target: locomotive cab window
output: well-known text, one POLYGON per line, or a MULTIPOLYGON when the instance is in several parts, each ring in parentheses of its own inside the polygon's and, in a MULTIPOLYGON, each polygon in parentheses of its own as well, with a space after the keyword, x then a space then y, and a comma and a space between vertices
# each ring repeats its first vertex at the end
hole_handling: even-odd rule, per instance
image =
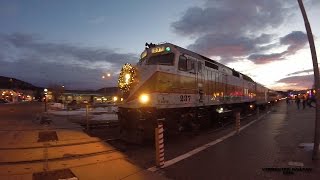
POLYGON ((190 59, 187 59, 187 71, 191 72, 195 72, 195 61, 190 59))
POLYGON ((193 59, 188 59, 188 58, 182 55, 179 58, 178 69, 181 71, 186 71, 194 73, 196 72, 196 61, 192 60, 193 59))
POLYGON ((174 54, 172 53, 167 53, 169 54, 164 54, 153 56, 148 59, 146 64, 149 65, 173 65, 174 63, 174 54))
POLYGON ((181 55, 179 58, 178 67, 179 70, 183 71, 187 71, 187 58, 185 56, 181 55))

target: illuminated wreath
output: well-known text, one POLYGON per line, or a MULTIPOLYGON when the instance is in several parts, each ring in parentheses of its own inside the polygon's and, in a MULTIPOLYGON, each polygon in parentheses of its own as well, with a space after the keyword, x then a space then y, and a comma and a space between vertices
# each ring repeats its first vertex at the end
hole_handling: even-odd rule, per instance
POLYGON ((118 85, 119 89, 125 92, 128 92, 130 89, 136 77, 136 69, 130 64, 126 63, 122 68, 120 73, 118 81, 118 85))

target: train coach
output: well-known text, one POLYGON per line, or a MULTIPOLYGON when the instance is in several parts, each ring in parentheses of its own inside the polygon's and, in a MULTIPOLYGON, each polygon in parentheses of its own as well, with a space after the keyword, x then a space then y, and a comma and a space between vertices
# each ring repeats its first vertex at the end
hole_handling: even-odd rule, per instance
POLYGON ((146 44, 146 49, 142 52, 139 62, 135 65, 125 64, 122 68, 118 81, 118 86, 122 93, 123 100, 119 105, 119 110, 118 114, 122 136, 126 138, 132 138, 139 141, 145 138, 152 138, 157 121, 162 120, 166 130, 179 131, 187 129, 198 129, 216 123, 221 120, 220 115, 237 110, 244 113, 253 110, 258 106, 264 106, 269 103, 276 101, 277 97, 275 92, 253 81, 250 77, 209 58, 170 43, 157 44, 146 44))

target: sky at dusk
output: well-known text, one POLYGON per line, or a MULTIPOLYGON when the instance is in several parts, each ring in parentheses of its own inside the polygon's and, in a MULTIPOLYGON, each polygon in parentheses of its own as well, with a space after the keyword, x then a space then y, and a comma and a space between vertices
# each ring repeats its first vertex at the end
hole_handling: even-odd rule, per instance
MULTIPOLYGON (((116 86, 118 75, 122 65, 126 63, 136 64, 146 42, 158 43, 169 42, 196 52, 211 58, 252 77, 256 81, 272 89, 279 90, 310 88, 313 84, 313 73, 311 55, 303 20, 298 4, 296 0, 178 0, 174 1, 166 0, 159 1, 137 0, 99 1, 95 0, 85 1, 80 0, 56 1, 32 0, 25 1, 9 0, 1 0, 0 13, 0 76, 7 76, 23 80, 36 85, 45 87, 51 84, 62 84, 68 89, 96 89, 104 87, 116 86), (111 73, 112 77, 106 80, 100 77, 105 73, 111 73)), ((319 60, 320 28, 320 2, 316 0, 304 0, 305 7, 311 24, 319 60)))

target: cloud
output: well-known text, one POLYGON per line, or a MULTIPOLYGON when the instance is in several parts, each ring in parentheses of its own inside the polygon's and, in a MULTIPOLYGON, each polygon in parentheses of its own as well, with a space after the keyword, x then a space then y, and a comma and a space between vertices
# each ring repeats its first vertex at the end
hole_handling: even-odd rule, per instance
POLYGON ((262 34, 261 36, 254 38, 244 37, 240 37, 236 35, 216 34, 208 34, 199 38, 191 45, 188 48, 195 50, 195 51, 208 56, 245 56, 253 52, 260 51, 261 48, 268 49, 265 47, 260 47, 260 45, 270 43, 272 35, 268 34, 262 34))
POLYGON ((274 36, 273 34, 265 34, 265 31, 279 27, 287 16, 288 12, 284 2, 276 0, 261 1, 253 0, 245 0, 241 1, 227 0, 222 1, 218 0, 207 0, 204 7, 192 7, 186 10, 186 11, 180 19, 172 23, 171 26, 177 34, 195 38, 195 42, 187 47, 195 51, 208 56, 212 56, 229 57, 220 59, 231 59, 230 61, 238 59, 238 57, 247 56, 253 53, 261 53, 272 48, 272 40, 274 36))
POLYGON ((309 73, 307 74, 312 73, 313 75, 313 69, 306 69, 308 70, 297 71, 286 75, 289 76, 296 75, 305 73, 309 73))
POLYGON ((307 35, 301 31, 292 31, 291 33, 281 38, 280 39, 280 44, 283 45, 289 45, 288 50, 287 48, 287 53, 289 54, 293 54, 297 51, 303 48, 307 43, 308 42, 307 35))
POLYGON ((280 60, 282 59, 283 53, 275 53, 271 54, 253 54, 248 57, 248 59, 255 63, 256 64, 264 64, 269 63, 273 61, 280 60))
POLYGON ((220 34, 222 32, 226 34, 236 34, 234 33, 242 34, 259 31, 262 32, 262 29, 278 27, 283 22, 286 12, 282 2, 277 0, 262 1, 250 0, 235 1, 233 0, 226 0, 222 1, 218 0, 207 1, 205 8, 197 7, 192 7, 187 10, 181 18, 181 19, 175 22, 171 25, 178 34, 185 35, 189 35, 220 34))
POLYGON ((301 49, 306 45, 308 41, 307 36, 304 32, 300 31, 292 31, 292 32, 280 38, 279 42, 279 46, 288 46, 286 50, 280 53, 264 54, 251 54, 248 58, 248 59, 257 64, 263 64, 271 62, 285 59, 286 56, 292 55, 294 54, 301 49))
MULTIPOLYGON (((50 43, 42 41, 41 38, 35 35, 19 33, 13 34, 0 34, 0 62, 1 66, 0 69, 1 75, 19 78, 38 85, 45 86, 51 82, 64 84, 68 87, 67 82, 71 87, 84 89, 89 88, 99 88, 105 86, 105 82, 101 81, 101 74, 107 71, 113 73, 118 72, 123 64, 129 62, 133 63, 138 59, 138 55, 127 53, 118 53, 111 49, 106 49, 91 47, 85 47, 62 43, 50 43)), ((109 85, 115 85, 116 77, 113 77, 110 81, 109 85)))
POLYGON ((287 85, 295 88, 296 89, 311 88, 313 85, 314 80, 314 76, 312 75, 305 75, 303 76, 293 76, 284 78, 277 81, 279 83, 283 83, 287 84, 287 85))

